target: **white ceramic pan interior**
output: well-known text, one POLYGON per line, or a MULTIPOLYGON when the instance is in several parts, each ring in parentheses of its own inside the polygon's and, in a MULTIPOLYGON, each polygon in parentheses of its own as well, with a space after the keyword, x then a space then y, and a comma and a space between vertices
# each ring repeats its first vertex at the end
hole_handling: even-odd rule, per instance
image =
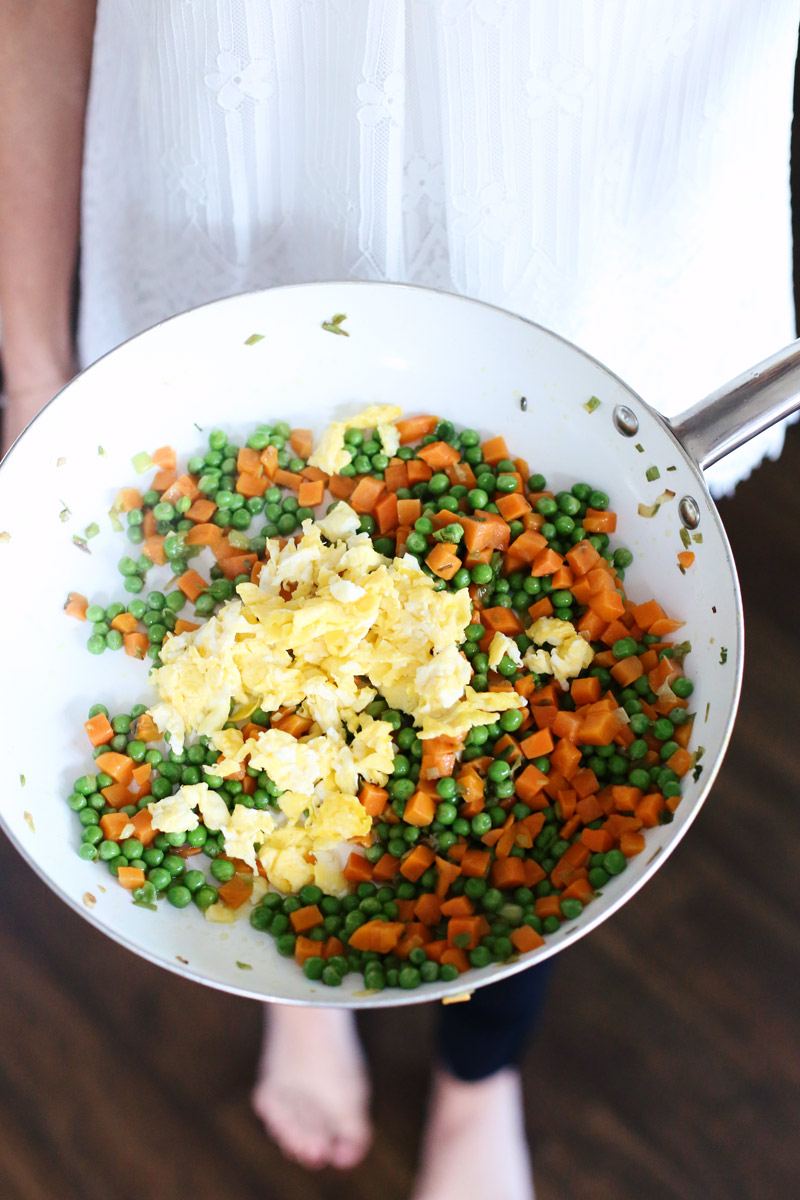
MULTIPOLYGON (((217 302, 164 323, 127 343, 85 371, 54 399, 15 445, 0 467, 0 626, 5 631, 0 806, 4 828, 23 857, 62 898, 96 927, 154 963, 206 984, 260 999, 373 1007, 429 1000, 481 986, 549 956, 586 934, 636 893, 683 837, 712 785, 731 733, 741 681, 743 634, 740 596, 728 541, 696 466, 663 420, 606 368, 557 336, 502 311, 457 297, 399 285, 336 283, 274 289, 217 302), (685 666, 694 682, 695 747, 705 747, 697 780, 690 773, 673 823, 647 832, 647 847, 575 921, 567 922, 541 949, 510 964, 473 971, 455 982, 360 996, 361 977, 349 975, 339 990, 310 982, 294 964, 277 956, 272 939, 242 921, 228 927, 209 924, 193 906, 183 912, 159 903, 157 914, 135 905, 102 865, 78 858, 80 826, 65 802, 73 780, 92 764, 83 724, 90 704, 103 700, 114 713, 153 699, 145 664, 109 651, 96 658, 86 651, 87 626, 65 617, 61 609, 71 589, 103 604, 124 596, 116 563, 130 548, 124 533, 114 532, 108 514, 120 486, 146 485, 150 475, 137 476, 131 458, 168 443, 184 458, 206 449, 209 430, 220 427, 238 442, 260 421, 280 419, 319 432, 331 421, 375 403, 401 405, 408 413, 433 412, 488 435, 497 433, 557 490, 582 479, 608 492, 620 520, 613 544, 629 546, 636 558, 625 579, 629 596, 641 602, 655 596, 670 615, 683 620, 692 649, 685 666), (683 512, 696 515, 695 565, 682 574, 678 564, 683 512), (638 514, 667 488, 675 494, 650 519, 638 514), (331 335, 321 324, 341 311, 349 337, 331 335), (85 551, 72 540, 94 522, 101 528, 85 551), (591 413, 585 406, 592 396, 601 402, 591 413)), ((147 588, 161 585, 151 571, 147 588)))

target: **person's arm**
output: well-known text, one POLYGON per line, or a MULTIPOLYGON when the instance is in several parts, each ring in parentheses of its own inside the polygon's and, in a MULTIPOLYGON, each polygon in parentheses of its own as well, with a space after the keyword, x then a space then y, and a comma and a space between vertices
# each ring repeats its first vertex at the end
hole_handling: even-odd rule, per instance
POLYGON ((3 423, 3 442, 6 447, 39 409, 75 372, 70 317, 78 241, 83 134, 92 50, 96 0, 4 0, 0 7, 0 312, 0 341, 7 405, 3 423))

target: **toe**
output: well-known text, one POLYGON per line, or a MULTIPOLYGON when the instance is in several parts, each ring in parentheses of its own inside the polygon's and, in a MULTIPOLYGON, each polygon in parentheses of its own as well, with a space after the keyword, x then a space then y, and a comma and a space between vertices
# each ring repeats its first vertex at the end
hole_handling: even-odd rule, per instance
POLYGON ((350 1169, 362 1161, 368 1151, 371 1139, 369 1128, 364 1126, 346 1133, 342 1133, 333 1140, 330 1151, 330 1161, 331 1165, 340 1169, 350 1169))

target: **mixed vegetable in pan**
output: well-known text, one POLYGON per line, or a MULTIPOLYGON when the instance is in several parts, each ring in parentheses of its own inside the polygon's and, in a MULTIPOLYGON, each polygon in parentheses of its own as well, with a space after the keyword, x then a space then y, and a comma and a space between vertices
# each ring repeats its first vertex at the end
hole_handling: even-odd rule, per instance
POLYGON ((137 469, 157 469, 148 491, 124 487, 114 507, 133 548, 118 562, 125 599, 101 606, 71 593, 65 611, 93 626, 86 647, 150 660, 155 701, 115 715, 96 703, 85 722, 95 761, 67 798, 82 827, 79 855, 103 863, 140 906, 192 907, 221 924, 245 917, 313 980, 335 987, 351 972, 360 972, 366 989, 412 988, 527 953, 571 920, 645 847, 645 830, 670 821, 699 754, 690 750, 692 682, 683 670, 689 646, 655 598, 626 596, 624 579, 633 554, 614 542, 616 519, 609 496, 586 481, 557 492, 503 441, 431 416, 403 418, 399 408, 377 407, 330 426, 314 449, 311 433, 282 422, 260 425, 240 447, 218 429, 182 472, 170 447, 135 459, 137 469), (161 589, 147 587, 152 568, 169 568, 161 589))

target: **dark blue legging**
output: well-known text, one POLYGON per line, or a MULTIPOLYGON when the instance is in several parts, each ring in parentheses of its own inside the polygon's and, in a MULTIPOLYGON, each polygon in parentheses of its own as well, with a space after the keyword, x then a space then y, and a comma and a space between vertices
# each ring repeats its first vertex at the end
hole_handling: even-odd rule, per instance
POLYGON ((537 1022, 553 962, 551 958, 541 964, 522 971, 497 983, 476 990, 469 1001, 440 1007, 437 1032, 437 1049, 439 1058, 445 1068, 458 1078, 472 1082, 486 1077, 505 1067, 516 1065, 537 1022))

